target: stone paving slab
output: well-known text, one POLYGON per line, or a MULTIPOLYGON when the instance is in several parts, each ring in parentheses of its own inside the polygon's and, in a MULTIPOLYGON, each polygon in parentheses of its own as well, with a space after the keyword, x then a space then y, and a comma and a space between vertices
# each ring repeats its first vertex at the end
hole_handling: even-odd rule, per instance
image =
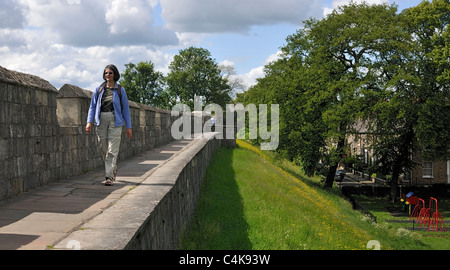
MULTIPOLYGON (((192 140, 179 140, 167 144, 118 163, 118 175, 113 187, 104 186, 103 168, 97 169, 80 176, 76 176, 69 179, 62 180, 48 186, 36 189, 11 199, 0 201, 0 250, 38 250, 53 249, 54 245, 71 233, 79 231, 82 225, 107 209, 114 212, 114 204, 135 187, 147 179, 155 170, 192 145, 192 140)), ((118 219, 116 229, 127 230, 127 225, 118 219)), ((108 229, 104 233, 108 235, 117 235, 117 232, 113 233, 108 229)), ((130 212, 139 210, 130 207, 130 212)), ((139 221, 127 220, 131 223, 139 221)))

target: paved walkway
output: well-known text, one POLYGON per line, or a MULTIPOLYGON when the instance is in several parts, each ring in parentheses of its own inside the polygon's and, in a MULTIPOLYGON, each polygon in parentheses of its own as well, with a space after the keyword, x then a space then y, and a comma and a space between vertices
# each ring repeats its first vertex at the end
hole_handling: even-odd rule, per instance
POLYGON ((342 182, 336 182, 339 187, 350 186, 383 186, 383 185, 373 181, 369 180, 358 175, 353 173, 347 172, 345 177, 342 182))
POLYGON ((157 167, 161 166, 179 153, 188 148, 193 140, 179 140, 141 154, 130 159, 119 162, 117 180, 112 187, 104 186, 103 168, 96 169, 83 175, 60 181, 45 187, 40 188, 11 199, 0 201, 0 250, 39 250, 50 249, 74 230, 82 229, 82 224, 101 213, 127 193, 131 189, 138 185, 150 176, 157 167))

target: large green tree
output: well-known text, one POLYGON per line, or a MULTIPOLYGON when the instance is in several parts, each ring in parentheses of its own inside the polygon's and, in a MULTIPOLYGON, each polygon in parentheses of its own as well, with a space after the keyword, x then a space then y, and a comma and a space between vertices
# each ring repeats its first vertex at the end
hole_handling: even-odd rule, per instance
POLYGON ((373 144, 378 160, 378 169, 387 174, 392 175, 391 188, 391 199, 396 200, 399 176, 416 165, 412 159, 412 152, 421 151, 423 157, 431 160, 438 159, 448 160, 450 156, 450 103, 449 99, 450 83, 449 35, 450 5, 449 0, 435 0, 431 2, 425 1, 415 7, 403 11, 399 16, 398 25, 402 27, 403 31, 408 37, 403 43, 390 48, 390 54, 396 55, 396 64, 388 75, 389 80, 380 95, 381 97, 373 107, 371 118, 373 132, 377 134, 377 138, 373 144))
POLYGON ((450 51, 450 2, 447 0, 434 0, 431 2, 424 1, 417 6, 404 11, 404 17, 407 29, 411 34, 413 42, 411 49, 412 58, 409 72, 412 79, 408 87, 409 93, 413 92, 413 98, 411 103, 417 108, 417 122, 415 126, 416 136, 425 157, 432 159, 450 159, 450 51))
POLYGON ((201 97, 204 105, 214 103, 223 106, 232 101, 230 95, 232 90, 227 81, 222 75, 218 65, 211 55, 209 51, 203 48, 190 47, 182 50, 175 57, 169 67, 170 71, 166 78, 167 90, 171 98, 171 105, 178 103, 182 103, 188 105, 192 110, 194 107, 194 100, 195 96, 201 97))
POLYGON ((450 156, 450 53, 449 37, 450 4, 448 0, 424 1, 417 6, 398 13, 397 6, 388 4, 374 5, 352 3, 338 8, 325 18, 318 20, 312 19, 304 22, 304 27, 288 38, 281 59, 265 67, 266 76, 246 92, 239 95, 237 100, 246 104, 278 103, 280 107, 280 141, 279 150, 300 163, 309 175, 320 157, 329 164, 325 186, 332 187, 337 166, 346 150, 346 140, 349 134, 357 134, 356 124, 362 121, 373 135, 372 145, 377 158, 377 169, 386 174, 392 175, 392 199, 397 196, 397 186, 400 175, 417 165, 412 161, 412 153, 421 150, 424 158, 449 160, 450 156))
POLYGON ((353 133, 355 123, 361 119, 369 109, 374 99, 378 98, 377 93, 384 87, 385 73, 389 72, 393 55, 389 54, 390 48, 401 42, 403 36, 401 30, 397 25, 396 6, 386 4, 378 5, 358 4, 352 3, 340 7, 322 20, 310 20, 305 22, 305 28, 299 31, 288 39, 291 50, 305 56, 305 60, 308 66, 310 84, 305 94, 314 102, 317 114, 326 127, 322 136, 327 142, 326 152, 329 163, 329 168, 325 184, 326 188, 332 186, 337 167, 346 150, 346 139, 349 133, 353 133))
POLYGON ((280 129, 281 135, 280 147, 285 149, 292 157, 298 159, 307 173, 311 173, 319 158, 327 163, 328 169, 325 187, 332 187, 337 167, 346 150, 346 140, 349 133, 354 133, 355 123, 376 116, 373 109, 374 104, 381 104, 386 101, 385 89, 391 89, 392 80, 396 79, 403 59, 404 51, 409 47, 406 41, 411 38, 399 22, 396 5, 372 5, 351 3, 334 11, 324 19, 318 20, 312 19, 304 22, 304 27, 295 34, 288 37, 286 46, 282 48, 284 56, 279 61, 266 67, 266 77, 259 80, 257 85, 245 94, 249 102, 258 102, 262 96, 273 99, 280 103, 281 113, 280 129))
POLYGON ((129 100, 157 107, 166 107, 167 94, 163 90, 163 74, 160 72, 155 70, 154 65, 151 61, 146 62, 140 62, 137 64, 130 63, 125 65, 126 69, 121 75, 122 78, 120 82, 124 87, 126 89, 129 100))
POLYGON ((309 68, 302 57, 292 52, 287 48, 283 48, 284 53, 281 59, 266 66, 264 78, 258 79, 258 83, 243 94, 238 95, 237 102, 243 102, 246 106, 250 103, 259 104, 280 104, 279 139, 280 137, 278 151, 286 157, 300 165, 307 175, 313 175, 317 164, 321 157, 321 149, 324 145, 325 140, 323 136, 324 130, 324 126, 320 116, 320 112, 323 107, 307 95, 307 90, 310 84, 310 77, 309 68))

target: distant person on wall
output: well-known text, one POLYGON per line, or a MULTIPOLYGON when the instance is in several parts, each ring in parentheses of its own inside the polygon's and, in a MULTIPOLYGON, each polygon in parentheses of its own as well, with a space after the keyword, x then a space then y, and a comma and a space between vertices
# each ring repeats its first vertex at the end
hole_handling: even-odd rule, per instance
POLYGON ((127 136, 130 140, 132 135, 130 111, 127 97, 125 89, 118 83, 120 76, 118 69, 113 65, 109 65, 105 67, 103 74, 104 83, 98 86, 92 97, 88 114, 86 130, 89 134, 94 123, 97 127, 97 133, 105 164, 105 186, 112 186, 117 174, 117 161, 120 147, 122 130, 125 123, 127 136))
POLYGON ((210 120, 211 120, 211 131, 214 132, 215 132, 215 118, 213 115, 210 120))

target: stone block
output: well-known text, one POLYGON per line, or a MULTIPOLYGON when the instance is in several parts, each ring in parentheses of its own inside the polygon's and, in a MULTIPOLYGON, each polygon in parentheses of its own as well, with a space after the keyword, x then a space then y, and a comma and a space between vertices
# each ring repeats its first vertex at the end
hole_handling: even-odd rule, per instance
POLYGON ((0 181, 5 181, 9 179, 14 177, 13 160, 12 158, 8 158, 10 159, 3 160, 2 163, 2 172, 0 172, 0 181))
POLYGON ((55 164, 56 168, 58 168, 62 166, 62 162, 63 158, 62 157, 62 153, 60 152, 56 152, 55 155, 55 164))
POLYGON ((81 105, 78 99, 74 98, 57 98, 57 114, 58 122, 61 127, 72 126, 80 126, 82 123, 81 115, 82 115, 81 109, 81 105))
POLYGON ((10 140, 2 139, 0 137, 0 160, 3 160, 9 157, 10 149, 9 151, 10 147, 9 144, 10 140))
POLYGON ((29 174, 23 178, 24 191, 28 191, 32 189, 34 189, 38 187, 37 184, 37 178, 35 174, 29 174))
POLYGON ((10 132, 9 125, 4 124, 0 124, 0 138, 10 138, 10 132))
POLYGON ((23 178, 14 178, 10 180, 10 191, 12 195, 18 195, 22 193, 23 193, 23 178))
POLYGON ((49 105, 48 101, 49 97, 49 94, 47 92, 43 91, 36 91, 36 103, 39 105, 47 106, 49 105))
POLYGON ((0 198, 6 198, 10 197, 10 187, 9 182, 4 181, 3 182, 1 178, 0 181, 0 198))
POLYGON ((14 157, 13 159, 15 163, 14 172, 14 177, 21 177, 25 176, 27 172, 26 171, 26 165, 25 158, 23 157, 14 157))
POLYGON ((6 102, 2 101, 0 101, 0 124, 6 124, 10 123, 10 104, 6 102))

